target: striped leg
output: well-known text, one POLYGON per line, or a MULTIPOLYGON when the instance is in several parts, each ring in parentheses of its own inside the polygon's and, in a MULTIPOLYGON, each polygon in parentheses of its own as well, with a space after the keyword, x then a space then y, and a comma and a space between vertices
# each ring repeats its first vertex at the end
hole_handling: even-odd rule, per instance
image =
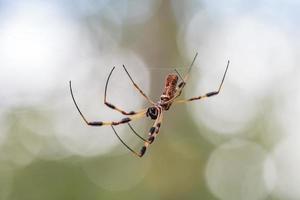
POLYGON ((158 134, 160 129, 163 117, 163 115, 164 114, 160 113, 159 117, 158 117, 153 126, 153 127, 150 128, 149 132, 148 136, 149 135, 147 142, 145 142, 143 147, 141 149, 139 155, 141 158, 144 155, 149 145, 153 143, 154 140, 158 134))
POLYGON ((157 118, 153 126, 153 127, 150 128, 149 133, 149 138, 146 140, 145 140, 142 138, 140 138, 144 140, 144 145, 141 149, 139 153, 134 150, 125 143, 120 137, 117 133, 113 126, 111 126, 115 134, 124 146, 129 150, 135 155, 139 157, 142 157, 145 153, 148 146, 154 141, 155 135, 156 134, 158 133, 160 125, 161 125, 161 119, 162 121, 161 113, 159 113, 157 118))
POLYGON ((106 82, 104 96, 104 104, 110 108, 119 112, 125 115, 133 115, 137 113, 134 111, 127 112, 122 109, 119 108, 112 104, 107 101, 107 89, 109 81, 110 78, 115 68, 116 67, 113 67, 109 74, 109 75, 106 82))
POLYGON ((218 95, 222 88, 225 78, 228 68, 229 64, 229 62, 228 60, 227 66, 225 71, 221 82, 217 91, 215 91, 207 93, 204 95, 199 96, 191 98, 184 100, 178 100, 173 103, 183 103, 191 101, 203 99, 204 98, 213 96, 218 95))
POLYGON ((86 123, 87 125, 94 126, 115 125, 113 126, 117 125, 127 123, 131 121, 139 118, 147 116, 146 115, 147 109, 145 109, 134 114, 130 117, 128 117, 124 118, 119 121, 112 121, 108 122, 100 121, 95 121, 91 122, 86 119, 79 108, 75 100, 72 89, 71 84, 71 80, 70 83, 70 90, 73 101, 78 111, 82 118, 86 123))
POLYGON ((135 88, 139 91, 141 95, 145 97, 148 102, 153 105, 155 105, 155 102, 152 101, 139 87, 134 81, 127 70, 125 66, 123 64, 123 67, 126 73, 130 79, 135 88))
POLYGON ((199 100, 204 98, 209 97, 216 95, 218 95, 220 91, 218 90, 219 91, 210 92, 204 95, 199 96, 187 99, 179 100, 174 101, 174 103, 184 103, 196 100, 199 100))
POLYGON ((119 121, 105 121, 107 122, 103 121, 88 121, 82 116, 84 120, 87 124, 87 125, 94 126, 102 126, 109 125, 114 126, 127 123, 133 120, 135 120, 146 116, 146 110, 135 114, 130 117, 123 118, 119 121))

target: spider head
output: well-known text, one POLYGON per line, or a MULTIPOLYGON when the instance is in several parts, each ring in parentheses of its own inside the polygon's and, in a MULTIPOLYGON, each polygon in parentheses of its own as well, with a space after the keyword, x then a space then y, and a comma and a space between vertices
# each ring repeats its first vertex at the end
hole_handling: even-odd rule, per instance
POLYGON ((155 107, 149 107, 146 113, 146 116, 149 117, 150 115, 151 119, 155 120, 153 119, 157 119, 158 113, 158 109, 155 107))

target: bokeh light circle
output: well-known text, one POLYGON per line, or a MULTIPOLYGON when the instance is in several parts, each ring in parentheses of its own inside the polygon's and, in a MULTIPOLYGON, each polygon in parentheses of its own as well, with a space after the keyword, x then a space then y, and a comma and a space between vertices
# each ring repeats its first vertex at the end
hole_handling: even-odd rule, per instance
POLYGON ((66 17, 62 11, 53 3, 40 1, 32 3, 18 1, 18 3, 12 4, 12 7, 6 11, 5 17, 6 21, 0 21, 0 71, 0 92, 1 100, 4 105, 9 105, 31 103, 36 102, 41 100, 41 96, 45 95, 47 91, 53 88, 56 82, 61 69, 73 50, 73 45, 78 39, 76 35, 78 27, 70 20, 66 17))
POLYGON ((206 178, 208 186, 213 194, 217 197, 223 200, 239 200, 244 199, 255 200, 264 199, 270 192, 272 184, 271 182, 276 180, 272 177, 276 176, 274 167, 271 160, 263 149, 255 143, 242 140, 232 140, 214 150, 209 159, 206 169, 206 178), (266 174, 266 172, 270 170, 274 172, 266 174), (268 160, 268 164, 266 165, 267 160, 268 160))
POLYGON ((201 59, 201 67, 205 72, 214 69, 222 69, 227 60, 231 60, 230 77, 231 82, 236 86, 249 93, 249 95, 267 95, 266 91, 272 88, 274 82, 278 80, 295 68, 294 59, 295 54, 293 52, 291 42, 288 35, 284 32, 276 27, 269 24, 264 24, 260 19, 253 17, 242 17, 233 24, 227 21, 223 21, 219 24, 212 23, 208 24, 209 18, 205 14, 201 13, 193 18, 190 23, 185 35, 184 43, 190 54, 194 54, 194 51, 198 51, 201 59), (205 30, 198 27, 206 26, 205 30), (210 68, 205 68, 205 66, 210 68))
POLYGON ((195 51, 199 51, 199 58, 194 67, 200 70, 194 70, 193 76, 197 86, 189 90, 186 95, 192 96, 204 94, 208 92, 217 90, 219 84, 226 65, 227 60, 231 61, 226 79, 222 90, 219 96, 211 98, 201 105, 194 103, 191 110, 196 119, 201 121, 208 127, 219 133, 236 133, 243 129, 250 122, 254 119, 257 109, 264 98, 276 89, 275 84, 291 72, 294 68, 294 54, 291 47, 291 43, 287 34, 276 27, 262 23, 258 18, 252 17, 243 17, 233 23, 226 21, 222 21, 219 23, 208 23, 210 19, 205 13, 200 12, 191 21, 184 35, 185 38, 183 44, 189 52, 189 56, 194 55, 195 51), (198 27, 206 27, 205 30, 198 27))

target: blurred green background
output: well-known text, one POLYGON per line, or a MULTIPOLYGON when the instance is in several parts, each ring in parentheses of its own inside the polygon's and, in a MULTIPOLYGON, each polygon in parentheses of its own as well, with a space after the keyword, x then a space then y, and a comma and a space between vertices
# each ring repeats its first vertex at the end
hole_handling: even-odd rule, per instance
MULTIPOLYGON (((55 0, 51 1, 31 0, 0 0, 0 200, 32 200, 103 199, 107 200, 126 199, 161 200, 174 199, 233 200, 288 199, 295 200, 300 199, 300 138, 299 134, 300 104, 299 53, 300 47, 299 32, 300 2, 296 0, 237 0, 233 1, 201 0, 182 1, 178 0, 113 1, 105 0, 55 0), (217 89, 228 59, 231 63, 222 92, 216 97, 186 104, 175 105, 165 114, 160 134, 141 159, 134 156, 118 141, 110 127, 87 127, 80 117, 72 101, 67 82, 73 80, 74 94, 83 113, 91 120, 116 120, 122 118, 120 114, 104 106, 103 99, 106 78, 112 67, 116 66, 108 91, 109 101, 128 111, 137 110, 149 106, 133 87, 122 68, 122 63, 126 66, 134 79, 153 100, 158 100, 163 88, 165 76, 176 68, 183 76, 197 51, 199 54, 182 98, 197 96, 217 89)), ((121 136, 132 148, 139 150, 143 143, 125 126, 116 127, 121 136)), ((154 121, 143 119, 132 124, 144 137, 154 121)))

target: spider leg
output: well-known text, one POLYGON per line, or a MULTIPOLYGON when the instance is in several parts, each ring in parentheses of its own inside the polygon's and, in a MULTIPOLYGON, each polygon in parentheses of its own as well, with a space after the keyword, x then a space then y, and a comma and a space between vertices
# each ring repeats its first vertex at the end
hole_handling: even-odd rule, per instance
POLYGON ((110 72, 105 85, 104 98, 104 104, 110 108, 119 112, 125 115, 133 115, 137 113, 134 111, 127 112, 122 109, 119 108, 112 104, 107 101, 107 90, 109 81, 112 74, 115 68, 114 66, 110 72))
POLYGON ((69 82, 70 86, 70 90, 73 101, 78 111, 82 118, 86 123, 87 125, 94 126, 114 125, 120 125, 118 124, 128 123, 130 121, 141 118, 146 116, 147 109, 145 109, 134 114, 130 117, 123 118, 119 121, 106 121, 108 122, 102 121, 92 121, 92 122, 87 120, 79 108, 79 107, 76 102, 74 97, 71 85, 71 81, 69 82))
POLYGON ((149 132, 148 136, 149 135, 147 142, 145 142, 139 153, 140 157, 142 157, 145 153, 150 144, 152 144, 154 140, 158 134, 160 129, 163 117, 163 115, 164 114, 160 113, 157 119, 152 127, 150 128, 149 132))
POLYGON ((145 97, 148 102, 153 105, 155 105, 155 102, 150 99, 140 88, 134 81, 124 65, 123 66, 123 67, 126 73, 130 79, 135 88, 139 91, 141 95, 145 97))
POLYGON ((144 145, 141 149, 139 153, 138 152, 134 150, 125 143, 120 137, 113 126, 110 127, 113 129, 113 130, 118 139, 120 140, 123 145, 135 155, 139 157, 142 157, 145 153, 147 148, 154 140, 154 139, 156 136, 158 134, 162 119, 161 114, 160 112, 158 116, 158 117, 155 121, 153 126, 150 128, 149 133, 149 137, 148 139, 144 141, 144 145))
POLYGON ((113 130, 115 134, 122 144, 135 155, 139 157, 142 157, 139 155, 140 154, 135 151, 124 142, 120 137, 113 126, 111 124, 111 127, 113 130))
POLYGON ((178 100, 173 103, 184 103, 196 100, 199 100, 204 98, 213 96, 218 95, 222 88, 225 78, 229 65, 230 62, 228 60, 227 64, 222 80, 219 86, 218 90, 211 92, 209 92, 204 95, 199 96, 191 98, 184 100, 178 100))
POLYGON ((136 132, 129 122, 127 123, 130 128, 135 135, 139 137, 139 138, 145 142, 148 140, 145 139, 136 132))

